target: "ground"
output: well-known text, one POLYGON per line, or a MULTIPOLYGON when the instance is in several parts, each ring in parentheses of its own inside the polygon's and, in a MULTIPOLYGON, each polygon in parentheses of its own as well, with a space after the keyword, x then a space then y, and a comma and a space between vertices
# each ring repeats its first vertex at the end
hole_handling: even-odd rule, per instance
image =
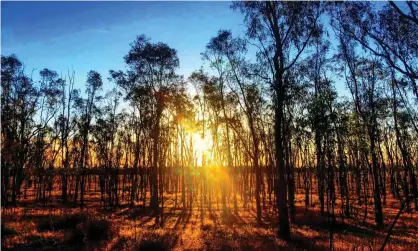
MULTIPOLYGON (((262 224, 256 224, 255 204, 244 209, 240 203, 237 215, 233 211, 233 206, 229 205, 231 211, 224 213, 220 206, 213 205, 211 210, 206 209, 202 216, 198 202, 194 204, 193 208, 184 210, 181 206, 174 207, 173 194, 165 195, 164 226, 156 225, 150 210, 139 205, 132 207, 122 206, 109 210, 100 205, 99 194, 91 191, 86 197, 86 208, 64 206, 58 202, 50 203, 45 207, 40 203, 22 200, 18 207, 2 208, 2 250, 9 250, 329 250, 330 227, 327 216, 321 217, 319 213, 319 205, 313 205, 305 210, 302 191, 298 191, 296 199, 296 217, 291 226, 292 239, 289 243, 276 238, 277 224, 277 215, 271 207, 264 206, 262 224)), ((367 218, 364 218, 365 207, 358 207, 353 198, 351 213, 352 218, 341 221, 339 204, 336 205, 337 223, 333 228, 335 250, 379 250, 399 209, 399 202, 389 196, 387 203, 383 208, 385 227, 377 230, 374 223, 372 197, 369 201, 367 218)), ((411 210, 402 214, 394 228, 385 250, 418 250, 418 212, 411 210)))

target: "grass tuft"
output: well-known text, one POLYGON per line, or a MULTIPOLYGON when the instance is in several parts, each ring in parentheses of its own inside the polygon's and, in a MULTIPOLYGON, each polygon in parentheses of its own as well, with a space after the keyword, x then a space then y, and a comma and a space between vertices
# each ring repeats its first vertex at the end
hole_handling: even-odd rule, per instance
POLYGON ((160 251, 171 250, 174 246, 176 237, 168 233, 161 235, 154 233, 153 233, 141 240, 136 250, 141 251, 149 251, 153 250, 160 251))

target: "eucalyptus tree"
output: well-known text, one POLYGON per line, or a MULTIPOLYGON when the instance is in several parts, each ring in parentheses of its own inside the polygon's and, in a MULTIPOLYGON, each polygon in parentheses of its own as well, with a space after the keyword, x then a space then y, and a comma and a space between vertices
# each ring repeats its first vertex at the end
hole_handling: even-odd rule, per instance
POLYGON ((25 74, 25 69, 22 63, 15 55, 1 57, 1 84, 2 88, 1 99, 2 131, 2 203, 6 204, 9 203, 16 205, 20 189, 25 177, 25 170, 28 166, 28 161, 32 153, 31 149, 33 146, 33 138, 36 133, 34 126, 39 99, 39 91, 30 77, 25 74), (11 197, 9 202, 9 189, 11 189, 11 197))
MULTIPOLYGON (((405 106, 407 112, 409 117, 416 116, 405 98, 398 99, 406 89, 411 90, 417 101, 418 99, 418 88, 417 90, 418 70, 418 44, 415 37, 418 29, 417 17, 418 5, 411 1, 407 2, 399 3, 390 2, 384 5, 377 11, 373 9, 374 3, 345 3, 338 7, 332 9, 332 26, 340 33, 359 44, 373 55, 381 59, 384 64, 391 70, 386 74, 391 76, 391 80, 389 85, 392 90, 393 115, 396 143, 400 150, 405 171, 404 176, 409 176, 410 181, 414 197, 418 197, 418 192, 416 178, 413 169, 408 167, 412 165, 408 160, 408 154, 397 131, 398 125, 397 113, 396 111, 398 106, 405 106)), ((404 185, 404 192, 408 200, 409 189, 404 185)), ((412 128, 417 128, 414 122, 411 122, 412 128)), ((415 205, 418 209, 418 202, 415 198, 415 205)), ((408 178, 404 177, 404 182, 408 182, 408 178)))
MULTIPOLYGON (((228 130, 223 131, 225 134, 229 130, 229 123, 225 116, 228 112, 230 107, 226 95, 220 90, 225 87, 226 73, 223 69, 223 65, 212 65, 217 68, 218 76, 211 76, 201 70, 193 72, 189 78, 189 80, 196 89, 196 94, 194 98, 198 112, 197 114, 203 117, 198 119, 197 123, 202 126, 202 140, 209 133, 212 137, 212 148, 209 156, 205 156, 202 160, 207 167, 205 170, 209 179, 204 178, 205 186, 205 199, 210 210, 215 187, 219 184, 221 188, 221 193, 223 209, 226 210, 226 187, 224 183, 227 183, 225 175, 220 175, 213 177, 210 173, 214 165, 222 165, 224 155, 228 161, 231 144, 226 135, 226 140, 222 140, 222 131, 221 125, 225 123, 225 129, 228 125, 228 130), (223 142, 226 147, 221 147, 223 142), (223 82, 223 87, 220 86, 223 82), (228 154, 221 154, 226 152, 228 154)), ((236 208, 236 194, 234 194, 234 208, 236 208)), ((232 171, 232 166, 228 166, 228 171, 232 171)), ((206 54, 203 58, 209 59, 206 54)), ((230 119, 230 114, 226 116, 230 119)), ((215 194, 215 199, 219 198, 215 194)))
MULTIPOLYGON (((200 113, 202 113, 202 132, 203 140, 208 131, 209 131, 213 141, 212 149, 210 157, 207 161, 205 158, 205 164, 211 166, 216 165, 220 165, 222 161, 221 133, 220 129, 222 122, 226 123, 226 121, 222 115, 226 114, 226 101, 222 102, 221 81, 218 77, 210 76, 202 70, 193 72, 189 78, 189 80, 196 89, 196 94, 194 99, 197 104, 200 113), (225 107, 225 113, 223 112, 225 107)), ((222 209, 226 209, 225 188, 223 184, 219 184, 221 187, 221 195, 224 208, 222 209)), ((208 200, 209 208, 211 205, 213 187, 208 187, 208 200)), ((227 143, 226 151, 228 151, 229 144, 227 143)), ((221 77, 224 78, 223 72, 221 77)))
POLYGON ((114 88, 105 94, 104 98, 105 104, 96 115, 96 122, 92 129, 92 133, 95 140, 95 144, 96 148, 95 151, 98 160, 99 168, 104 174, 104 186, 102 189, 102 199, 105 203, 104 195, 105 191, 107 194, 108 206, 119 205, 119 200, 117 191, 119 175, 118 174, 120 167, 121 147, 118 145, 122 143, 122 138, 119 138, 118 130, 124 118, 124 113, 116 113, 120 102, 121 92, 114 88))
POLYGON ((42 199, 44 202, 46 199, 46 191, 48 182, 51 190, 51 174, 47 176, 45 170, 46 165, 48 165, 48 172, 52 172, 55 159, 57 156, 58 151, 55 151, 53 145, 59 137, 59 133, 54 133, 51 122, 52 119, 57 118, 56 114, 59 112, 59 101, 61 94, 61 85, 63 85, 63 80, 58 78, 58 74, 55 72, 48 69, 44 69, 39 72, 40 76, 40 80, 39 93, 40 97, 37 112, 38 110, 35 128, 36 128, 36 134, 34 154, 31 159, 31 162, 34 163, 36 171, 38 175, 38 190, 37 197, 42 199), (49 157, 45 154, 48 149, 52 150, 49 157))
MULTIPOLYGON (((177 193, 178 189, 179 177, 181 177, 181 201, 183 205, 183 209, 187 208, 186 207, 186 179, 188 174, 186 174, 186 161, 188 152, 186 147, 187 145, 186 132, 186 128, 194 123, 195 119, 194 106, 192 102, 189 98, 184 85, 178 91, 171 94, 170 110, 173 116, 173 122, 175 129, 175 135, 172 137, 175 138, 175 150, 174 163, 175 187, 175 202, 177 206, 177 193)), ((203 138, 205 131, 205 122, 204 117, 205 115, 203 111, 203 123, 202 121, 203 129, 203 138)), ((202 168, 205 164, 205 156, 202 156, 202 168)), ((188 80, 193 82, 192 78, 193 79, 198 77, 193 75, 188 80)))
MULTIPOLYGON (((201 125, 201 138, 204 139, 207 133, 208 127, 210 126, 208 122, 210 122, 210 106, 208 94, 206 90, 211 80, 207 73, 204 72, 202 68, 198 71, 195 71, 190 75, 188 79, 190 83, 194 86, 196 93, 192 100, 196 103, 195 107, 197 111, 197 117, 198 115, 197 122, 200 128, 201 125)), ((202 156, 202 166, 206 165, 206 156, 202 156)))
POLYGON ((179 61, 176 50, 171 48, 166 43, 151 43, 149 39, 141 34, 131 45, 129 52, 124 58, 126 64, 128 68, 126 73, 111 71, 112 77, 116 78, 117 83, 130 94, 134 91, 141 89, 146 91, 147 95, 150 95, 153 107, 153 150, 153 161, 151 171, 151 204, 157 224, 159 221, 158 176, 160 125, 160 121, 163 113, 167 105, 167 99, 169 95, 175 88, 181 80, 178 75, 175 74, 175 70, 179 67, 179 61))
POLYGON ((307 90, 308 86, 303 80, 303 74, 300 74, 300 62, 292 70, 287 73, 287 82, 289 86, 286 90, 285 97, 283 122, 284 120, 283 131, 283 135, 284 155, 286 171, 287 193, 291 221, 295 221, 296 210, 295 207, 295 194, 296 190, 295 183, 295 166, 296 168, 295 151, 292 149, 295 145, 295 135, 297 128, 296 122, 300 121, 301 117, 304 112, 306 97, 308 94, 307 90))
POLYGON ((307 105, 311 104, 309 102, 300 108, 302 109, 301 116, 294 118, 295 123, 293 137, 294 135, 294 152, 298 155, 299 171, 299 180, 302 174, 303 186, 305 192, 304 197, 305 210, 307 210, 310 205, 313 205, 312 196, 312 175, 311 168, 312 164, 310 160, 311 159, 310 148, 312 137, 312 133, 310 127, 310 121, 308 116, 305 116, 303 110, 305 110, 307 105))
MULTIPOLYGON (((203 59, 209 62, 211 67, 216 73, 216 81, 218 82, 220 94, 219 98, 222 113, 225 124, 226 143, 227 147, 226 148, 228 168, 229 170, 232 166, 231 142, 230 137, 230 126, 228 122, 228 118, 226 110, 226 101, 225 101, 227 93, 226 87, 227 75, 227 67, 226 63, 223 58, 222 52, 219 51, 219 47, 220 45, 216 38, 212 38, 208 44, 206 45, 206 49, 204 53, 202 53, 203 59)), ((222 202, 224 211, 226 210, 225 189, 223 181, 221 185, 222 189, 222 202)))
POLYGON ((73 71, 72 75, 68 74, 68 87, 65 80, 63 80, 60 86, 62 95, 61 96, 60 104, 62 111, 58 118, 57 122, 61 132, 60 138, 61 158, 62 169, 61 190, 61 198, 63 202, 67 202, 68 188, 68 174, 70 165, 70 161, 71 157, 69 155, 70 148, 69 146, 70 134, 73 128, 75 123, 71 119, 71 108, 73 108, 74 100, 78 99, 78 90, 74 89, 74 85, 75 75, 73 71), (66 87, 68 88, 66 91, 66 87))
POLYGON ((153 126, 153 98, 150 86, 135 84, 135 75, 128 73, 127 75, 121 71, 110 71, 110 79, 123 89, 126 94, 124 100, 128 100, 132 109, 129 123, 129 127, 132 129, 134 138, 133 153, 134 158, 132 163, 133 173, 131 179, 130 205, 133 205, 138 186, 138 173, 140 177, 140 191, 144 206, 146 201, 146 196, 142 196, 143 192, 145 191, 144 187, 145 181, 145 172, 144 168, 146 160, 146 151, 147 139, 151 133, 153 126), (143 162, 142 168, 140 164, 141 158, 143 162))
POLYGON ((343 100, 335 100, 334 106, 334 112, 332 115, 332 123, 333 123, 336 136, 338 167, 340 192, 341 204, 342 219, 344 222, 344 217, 350 217, 350 192, 349 185, 347 180, 349 171, 348 168, 347 157, 345 153, 345 149, 347 148, 348 126, 349 115, 350 111, 349 106, 350 103, 343 100))
MULTIPOLYGON (((213 54, 217 55, 220 62, 224 62, 225 68, 226 81, 231 90, 231 94, 235 96, 239 105, 244 112, 250 132, 252 143, 252 152, 247 152, 252 158, 256 183, 255 187, 256 209, 256 218, 258 222, 261 222, 261 206, 260 198, 262 178, 260 163, 260 139, 256 123, 257 117, 261 112, 261 96, 259 83, 256 77, 251 77, 247 72, 247 68, 251 67, 245 58, 247 51, 246 44, 243 39, 233 37, 230 31, 220 30, 217 36, 211 39, 210 47, 213 54)), ((232 122, 231 127, 235 129, 232 122)))
MULTIPOLYGON (((415 207, 418 211, 418 186, 411 157, 411 148, 409 148, 411 138, 414 138, 408 131, 408 128, 416 128, 415 121, 416 115, 409 109, 407 102, 404 101, 406 95, 403 95, 403 87, 402 82, 395 76, 393 69, 390 74, 391 100, 393 123, 393 128, 395 132, 395 139, 396 145, 400 152, 402 159, 402 163, 404 167, 403 188, 404 195, 409 207, 409 201, 413 199, 415 202, 415 207), (414 198, 410 198, 410 189, 411 191, 414 198)), ((393 158, 388 150, 388 154, 391 161, 391 166, 393 166, 393 158)), ((386 149, 390 148, 386 142, 386 149)), ((418 131, 415 129, 415 138, 418 131)))
MULTIPOLYGON (((201 139, 205 140, 204 139, 211 129, 210 120, 211 119, 210 112, 210 105, 209 101, 205 87, 211 81, 207 73, 204 72, 202 68, 200 70, 192 72, 188 79, 188 80, 194 87, 196 92, 193 98, 193 104, 197 114, 196 122, 201 139)), ((201 190, 201 200, 200 205, 201 217, 202 221, 204 217, 203 205, 206 204, 210 209, 210 205, 211 201, 210 198, 211 188, 210 184, 211 180, 207 172, 208 168, 207 167, 210 162, 210 156, 206 155, 209 153, 202 153, 201 160, 201 165, 202 169, 201 176, 202 183, 201 190)), ((184 198, 184 182, 183 180, 182 185, 182 198, 184 198)), ((182 153, 184 147, 182 143, 180 155, 182 153)))
POLYGON ((302 3, 282 2, 235 2, 232 7, 241 11, 245 16, 245 22, 247 26, 247 34, 250 39, 254 41, 259 50, 257 54, 257 58, 260 64, 264 66, 266 72, 260 72, 260 76, 269 81, 274 94, 275 126, 275 153, 277 174, 276 187, 276 194, 277 207, 279 211, 279 228, 278 233, 279 237, 286 240, 290 239, 290 229, 286 196, 287 192, 287 183, 285 177, 286 172, 285 161, 285 132, 284 109, 286 89, 289 88, 288 73, 294 66, 305 50, 310 44, 313 38, 319 36, 321 32, 321 27, 319 21, 322 11, 320 2, 306 2, 302 3))
POLYGON ((85 91, 87 95, 86 99, 83 98, 79 100, 80 117, 78 123, 78 129, 80 140, 81 147, 80 148, 80 156, 78 161, 79 165, 75 166, 76 170, 78 171, 76 177, 77 177, 74 198, 74 204, 78 203, 77 202, 78 196, 78 187, 80 187, 80 206, 84 205, 85 181, 86 175, 85 175, 88 164, 89 150, 89 136, 94 115, 97 109, 97 103, 101 98, 100 93, 103 84, 101 76, 98 72, 92 70, 88 72, 87 76, 86 87, 85 91))
POLYGON ((417 83, 418 77, 418 45, 415 35, 418 31, 418 24, 417 20, 418 10, 418 3, 410 1, 399 3, 389 2, 377 11, 374 8, 377 3, 362 3, 358 2, 338 4, 333 8, 331 24, 340 32, 344 33, 348 37, 354 40, 360 44, 374 55, 380 58, 390 67, 403 77, 410 87, 418 100, 418 87, 417 83))
MULTIPOLYGON (((346 78, 346 82, 353 98, 355 112, 360 119, 357 124, 364 128, 365 132, 368 137, 369 143, 368 149, 364 148, 363 153, 367 164, 371 170, 373 180, 373 188, 375 217, 375 221, 378 226, 383 226, 383 216, 381 202, 379 176, 380 170, 377 157, 377 148, 378 128, 377 113, 381 95, 382 83, 384 76, 382 72, 382 64, 375 59, 371 60, 359 57, 355 52, 355 44, 346 40, 345 36, 340 34, 340 55, 344 63, 344 70, 346 78), (368 158, 370 153, 372 160, 371 167, 368 158)), ((365 141, 362 145, 368 144, 365 141)))
POLYGON ((318 190, 318 195, 320 203, 320 211, 323 215, 325 202, 324 200, 326 179, 326 164, 325 160, 326 156, 326 146, 325 141, 331 122, 328 117, 329 113, 329 105, 333 103, 334 95, 331 94, 331 84, 327 76, 326 72, 330 70, 330 60, 327 56, 330 47, 329 43, 321 38, 315 39, 315 41, 313 52, 301 66, 300 72, 306 77, 308 82, 312 89, 310 95, 307 95, 312 98, 308 104, 309 120, 311 124, 311 128, 314 133, 316 153, 316 170, 318 190))
POLYGON ((261 154, 264 158, 263 165, 261 165, 265 167, 266 174, 268 195, 269 203, 273 206, 273 199, 274 181, 276 176, 274 166, 275 166, 274 149, 273 144, 274 146, 273 138, 274 140, 273 130, 274 124, 273 126, 274 119, 273 121, 274 114, 272 108, 271 110, 272 100, 267 96, 262 93, 268 93, 269 89, 268 85, 263 85, 257 88, 260 93, 260 112, 256 118, 257 127, 259 128, 260 144, 261 149, 262 153, 261 154))
MULTIPOLYGON (((177 76, 177 79, 173 79, 175 83, 167 94, 165 102, 165 107, 161 122, 161 133, 159 145, 160 156, 159 157, 159 191, 161 199, 161 214, 163 214, 164 204, 164 192, 170 191, 170 184, 172 184, 173 172, 173 162, 179 163, 178 160, 175 160, 172 151, 173 138, 177 138, 177 143, 181 142, 180 144, 185 145, 186 134, 191 134, 192 130, 195 126, 195 119, 194 108, 187 92, 186 83, 182 78, 182 76, 177 76), (181 123, 181 131, 180 140, 178 137, 178 127, 181 123)), ((182 181, 182 185, 187 185, 189 194, 189 198, 192 198, 195 191, 194 186, 196 181, 195 176, 196 169, 192 170, 193 163, 184 165, 186 159, 192 160, 194 157, 192 151, 192 145, 190 144, 188 149, 184 145, 181 149, 184 153, 176 153, 177 157, 181 154, 182 181)), ((193 200, 189 199, 189 207, 193 207, 193 200)), ((184 209, 186 204, 183 203, 184 209)), ((163 225, 163 217, 161 222, 163 225)))

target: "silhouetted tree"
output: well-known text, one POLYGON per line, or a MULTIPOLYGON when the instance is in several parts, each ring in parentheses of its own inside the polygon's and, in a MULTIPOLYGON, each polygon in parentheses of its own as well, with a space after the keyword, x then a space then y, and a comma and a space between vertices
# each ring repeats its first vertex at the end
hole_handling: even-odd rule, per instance
POLYGON ((254 40, 258 43, 259 53, 257 54, 260 64, 264 65, 266 69, 265 78, 269 79, 274 95, 275 124, 274 128, 275 132, 275 155, 277 168, 276 192, 277 205, 279 212, 279 227, 278 236, 283 239, 290 240, 290 229, 286 196, 287 190, 285 159, 285 137, 284 106, 286 89, 289 88, 288 73, 296 63, 307 46, 310 44, 313 37, 317 37, 320 33, 320 28, 318 20, 321 14, 320 3, 312 3, 268 2, 235 2, 232 7, 239 10, 245 15, 245 21, 248 27, 247 34, 249 38, 254 40))

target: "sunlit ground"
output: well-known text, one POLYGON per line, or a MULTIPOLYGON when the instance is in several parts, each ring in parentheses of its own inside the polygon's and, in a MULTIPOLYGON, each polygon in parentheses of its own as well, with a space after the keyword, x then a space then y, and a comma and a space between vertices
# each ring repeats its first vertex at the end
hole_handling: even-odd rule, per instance
MULTIPOLYGON (((2 238, 2 244, 3 250, 11 249, 20 250, 78 250, 130 250, 139 248, 139 250, 154 250, 158 247, 175 250, 280 250, 284 249, 297 250, 329 250, 329 228, 326 217, 320 217, 318 205, 304 209, 302 191, 298 191, 296 203, 297 213, 295 221, 292 225, 292 241, 287 243, 275 238, 276 226, 276 214, 268 204, 268 198, 263 209, 262 224, 257 224, 255 220, 256 216, 254 203, 249 203, 245 209, 239 199, 239 213, 234 214, 233 209, 232 198, 227 199, 229 212, 223 215, 220 197, 217 204, 213 203, 210 209, 205 205, 202 212, 199 198, 194 200, 193 208, 184 210, 180 202, 174 207, 174 193, 164 195, 164 223, 163 227, 156 226, 150 210, 138 204, 134 207, 124 206, 107 210, 100 205, 100 194, 96 192, 89 192, 86 197, 87 207, 83 209, 67 207, 63 207, 58 203, 51 203, 45 208, 39 203, 34 203, 30 201, 22 201, 21 206, 14 208, 2 208, 2 224, 17 231, 16 234, 2 238), (45 231, 39 231, 39 225, 46 220, 52 221, 64 215, 71 215, 80 212, 86 213, 92 219, 106 219, 112 222, 112 234, 108 240, 92 241, 85 237, 82 245, 76 246, 70 241, 75 230, 45 231)), ((389 197, 387 204, 384 208, 384 216, 385 226, 383 230, 375 229, 373 216, 372 198, 369 198, 368 214, 363 223, 365 206, 361 208, 354 206, 351 212, 353 218, 345 220, 345 225, 341 224, 340 217, 334 231, 334 240, 335 250, 374 250, 379 249, 383 242, 390 225, 398 211, 399 205, 393 198, 389 197)), ((386 250, 418 250, 418 213, 413 211, 402 214, 393 232, 386 250)), ((340 212, 338 203, 335 209, 338 217, 340 212)))

